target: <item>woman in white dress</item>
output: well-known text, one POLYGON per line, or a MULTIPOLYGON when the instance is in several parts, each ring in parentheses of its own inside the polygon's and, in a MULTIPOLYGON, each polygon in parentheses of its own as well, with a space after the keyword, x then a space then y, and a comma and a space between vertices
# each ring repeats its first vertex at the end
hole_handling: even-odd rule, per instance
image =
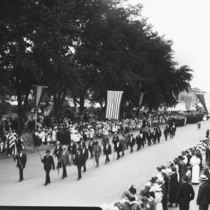
POLYGON ((200 163, 201 161, 198 154, 196 152, 192 157, 190 161, 190 163, 192 167, 192 184, 199 184, 200 170, 200 163))
POLYGON ((161 203, 162 199, 163 196, 161 187, 159 185, 155 185, 150 188, 150 192, 154 192, 155 196, 156 208, 156 210, 163 210, 162 201, 161 203))

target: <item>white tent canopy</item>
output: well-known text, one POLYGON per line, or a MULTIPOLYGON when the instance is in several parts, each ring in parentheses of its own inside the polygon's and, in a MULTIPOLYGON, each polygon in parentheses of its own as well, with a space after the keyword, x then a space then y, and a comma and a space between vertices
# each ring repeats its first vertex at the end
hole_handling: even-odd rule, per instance
POLYGON ((167 108, 167 111, 186 111, 186 109, 185 102, 179 102, 175 107, 171 107, 167 108))

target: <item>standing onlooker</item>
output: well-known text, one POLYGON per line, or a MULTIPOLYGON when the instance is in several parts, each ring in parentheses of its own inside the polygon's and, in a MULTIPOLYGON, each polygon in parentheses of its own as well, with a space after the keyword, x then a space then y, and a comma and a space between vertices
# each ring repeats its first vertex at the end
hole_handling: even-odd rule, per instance
POLYGON ((184 157, 180 155, 179 157, 178 155, 178 160, 179 160, 178 164, 179 168, 179 182, 182 183, 182 179, 185 175, 186 171, 186 164, 184 162, 184 157))
POLYGON ((205 167, 203 174, 207 176, 206 177, 208 178, 209 185, 210 183, 210 165, 208 162, 207 167, 206 169, 205 167))
POLYGON ((172 166, 172 174, 170 178, 169 187, 170 187, 169 190, 169 199, 170 205, 167 207, 173 207, 173 203, 175 203, 176 208, 177 207, 176 198, 176 196, 178 188, 179 183, 178 180, 178 176, 176 172, 176 167, 174 166, 172 166))
POLYGON ((192 184, 199 184, 200 168, 200 162, 201 162, 198 154, 196 153, 195 152, 190 161, 190 163, 192 167, 192 184))
POLYGON ((183 176, 182 179, 182 184, 179 185, 177 192, 176 199, 176 203, 180 204, 179 205, 179 209, 182 210, 189 210, 189 205, 190 201, 194 199, 194 195, 195 195, 192 185, 188 183, 189 180, 187 176, 183 176))
POLYGON ((200 184, 199 189, 197 197, 197 201, 196 202, 198 206, 199 204, 199 210, 208 210, 208 209, 210 202, 210 186, 207 181, 208 179, 205 175, 201 175, 200 177, 201 185, 200 184))

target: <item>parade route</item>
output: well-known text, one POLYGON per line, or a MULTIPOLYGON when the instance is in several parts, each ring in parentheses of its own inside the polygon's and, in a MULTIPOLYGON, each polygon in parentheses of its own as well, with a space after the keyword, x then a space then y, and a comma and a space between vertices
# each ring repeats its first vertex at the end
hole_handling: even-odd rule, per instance
MULTIPOLYGON (((67 179, 61 179, 62 173, 62 168, 59 173, 55 170, 50 172, 51 184, 44 186, 45 176, 45 172, 38 152, 27 154, 27 163, 24 172, 24 182, 18 182, 19 178, 19 172, 15 162, 10 158, 0 160, 0 206, 87 206, 99 206, 104 203, 110 203, 119 199, 122 193, 132 185, 136 188, 138 193, 143 187, 143 186, 151 177, 157 175, 156 166, 165 165, 169 161, 180 155, 181 151, 187 149, 191 146, 195 146, 198 141, 204 139, 206 131, 209 127, 209 121, 203 121, 201 124, 201 129, 197 131, 197 124, 189 125, 177 128, 176 136, 172 139, 165 141, 162 134, 160 143, 152 146, 144 145, 146 147, 137 152, 135 144, 134 151, 131 155, 129 150, 125 150, 125 157, 116 160, 116 153, 113 161, 113 153, 110 157, 110 163, 105 164, 105 157, 103 154, 100 158, 99 168, 95 167, 92 159, 88 159, 86 163, 87 172, 82 173, 82 179, 77 181, 77 166, 67 166, 67 179)), ((191 203, 190 209, 193 210, 197 209, 195 202, 197 195, 198 186, 193 186, 195 191, 195 199, 191 203)), ((41 155, 45 156, 45 151, 41 151, 41 155)), ((58 161, 54 158, 56 166, 58 161)), ((165 126, 160 126, 162 131, 165 126)), ((134 131, 134 137, 138 131, 134 131)), ((176 210, 179 208, 172 207, 176 210)), ((113 140, 110 137, 110 142, 113 140)))

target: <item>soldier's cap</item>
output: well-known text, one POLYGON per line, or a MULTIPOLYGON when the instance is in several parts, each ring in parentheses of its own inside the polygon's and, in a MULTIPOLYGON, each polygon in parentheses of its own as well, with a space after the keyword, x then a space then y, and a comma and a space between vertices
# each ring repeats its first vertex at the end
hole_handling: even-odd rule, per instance
POLYGON ((51 153, 50 150, 46 150, 45 154, 46 153, 51 153))

